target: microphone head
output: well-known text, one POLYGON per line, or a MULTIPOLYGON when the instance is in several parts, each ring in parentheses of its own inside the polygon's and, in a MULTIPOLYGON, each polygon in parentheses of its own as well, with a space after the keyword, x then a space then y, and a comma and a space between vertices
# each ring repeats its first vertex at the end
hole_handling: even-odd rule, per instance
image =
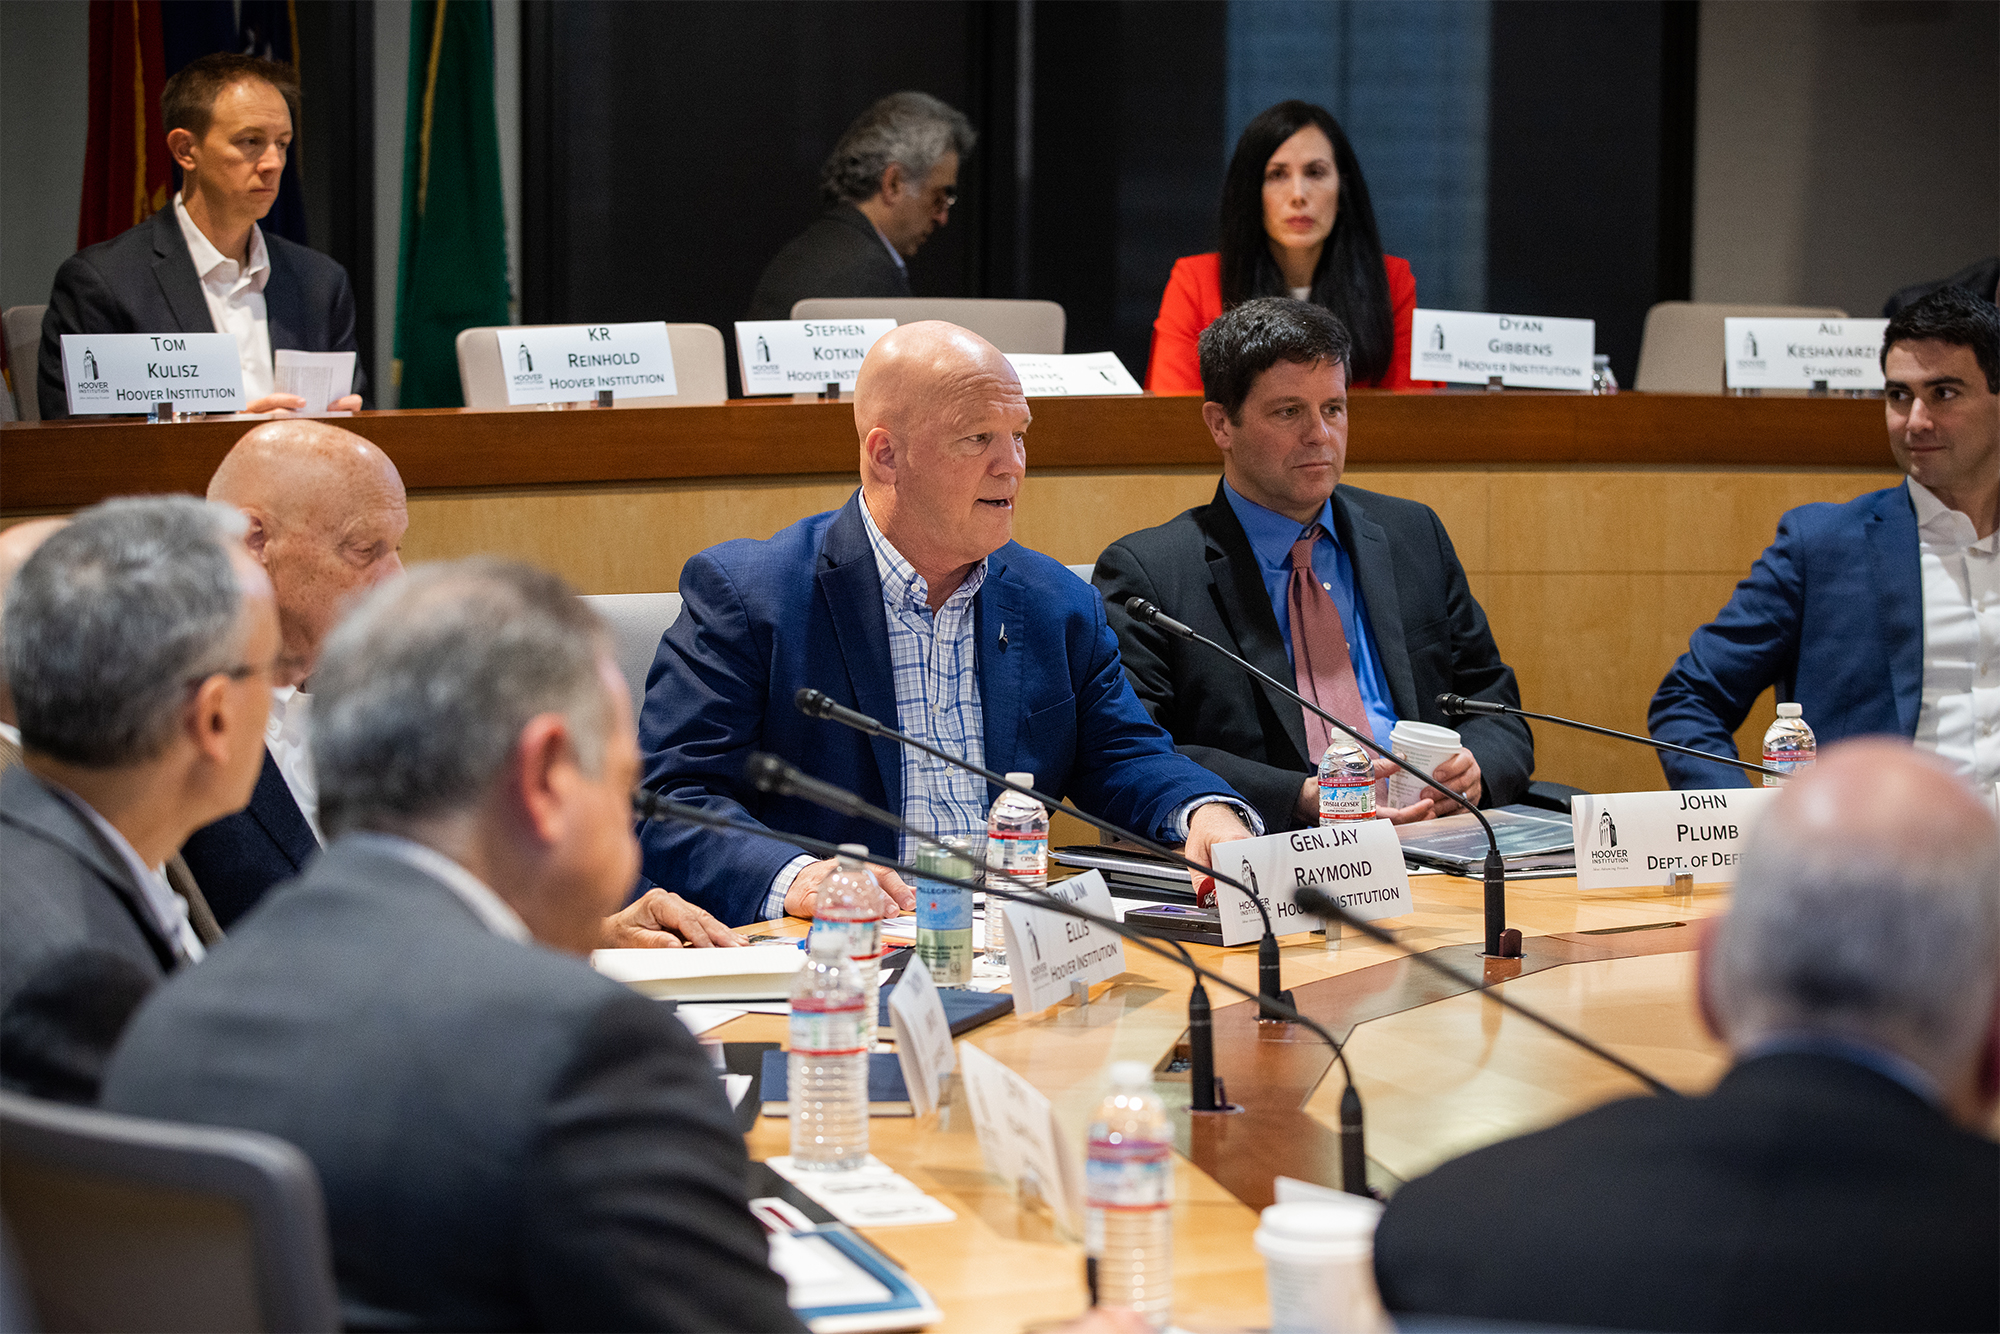
POLYGON ((1444 693, 1436 697, 1437 704, 1447 718, 1461 718, 1467 716, 1464 697, 1458 694, 1444 693))
POLYGON ((787 785, 791 767, 776 756, 763 752, 752 752, 745 760, 742 771, 744 779, 760 792, 782 794, 787 785))
POLYGON ((1142 622, 1151 623, 1159 609, 1155 604, 1140 596, 1132 596, 1125 600, 1124 606, 1129 615, 1142 622))
POLYGON ((829 697, 817 689, 807 687, 798 689, 793 699, 796 709, 806 716, 814 718, 824 718, 828 716, 827 708, 832 702, 829 697))

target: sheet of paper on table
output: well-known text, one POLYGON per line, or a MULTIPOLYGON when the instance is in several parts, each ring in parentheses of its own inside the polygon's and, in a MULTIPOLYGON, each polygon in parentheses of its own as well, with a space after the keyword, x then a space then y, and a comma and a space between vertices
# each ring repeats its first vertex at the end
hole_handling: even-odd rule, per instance
POLYGON ((354 351, 316 353, 279 348, 274 354, 274 391, 282 393, 294 394, 306 400, 301 412, 308 415, 324 413, 330 403, 351 394, 357 355, 354 351))
POLYGON ((766 1164, 840 1221, 854 1227, 879 1227, 951 1222, 957 1214, 871 1154, 862 1168, 843 1172, 807 1171, 796 1169, 788 1155, 766 1159, 766 1164))

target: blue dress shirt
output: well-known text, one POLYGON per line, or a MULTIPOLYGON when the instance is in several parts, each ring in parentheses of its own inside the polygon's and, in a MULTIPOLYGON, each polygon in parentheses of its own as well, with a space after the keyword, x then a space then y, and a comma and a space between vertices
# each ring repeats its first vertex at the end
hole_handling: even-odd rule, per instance
MULTIPOLYGON (((1367 617, 1357 589, 1351 558, 1337 540, 1329 499, 1317 519, 1325 534, 1313 547, 1313 573, 1327 589, 1340 615, 1361 697, 1376 742, 1388 747, 1390 732, 1398 720, 1367 617)), ((1294 655, 1289 623, 1288 591, 1291 575, 1291 548, 1307 526, 1243 497, 1225 478, 1223 492, 1248 538, 1271 601, 1288 660, 1294 655)))

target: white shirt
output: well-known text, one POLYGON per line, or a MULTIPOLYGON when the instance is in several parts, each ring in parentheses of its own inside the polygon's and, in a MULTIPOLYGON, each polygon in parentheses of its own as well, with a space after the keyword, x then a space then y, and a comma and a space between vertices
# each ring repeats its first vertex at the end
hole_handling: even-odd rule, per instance
MULTIPOLYGON (((907 274, 907 265, 905 259, 879 227, 874 226, 877 235, 900 271, 907 274)), ((871 219, 871 227, 874 225, 871 219)))
POLYGON ((1951 509, 1913 478, 1906 481, 1918 524, 1923 613, 1924 658, 1921 706, 1914 743, 1937 753, 1983 789, 2000 781, 2000 531, 1980 540, 1969 516, 1951 509))
POLYGON ((147 908, 165 937, 176 944, 181 954, 190 962, 199 962, 206 953, 188 918, 188 905, 167 883, 160 867, 148 867, 121 832, 84 800, 57 784, 47 783, 47 787, 61 797, 115 849, 140 889, 147 908))
POLYGON ((0 736, 17 748, 21 747, 21 735, 16 725, 0 722, 0 736))
POLYGON ((316 777, 311 762, 310 737, 311 696, 293 686, 275 687, 266 727, 267 747, 295 801, 318 841, 324 846, 325 840, 317 821, 316 777))
POLYGON ((270 273, 268 251, 259 226, 252 224, 246 267, 224 256, 190 218, 181 195, 176 194, 174 208, 216 332, 226 332, 236 338, 246 401, 254 401, 274 392, 274 366, 264 292, 270 273))
POLYGON ((533 938, 524 921, 501 897, 464 867, 444 854, 423 844, 398 836, 374 832, 344 834, 342 842, 393 857, 445 884, 493 934, 521 943, 531 943, 533 938))

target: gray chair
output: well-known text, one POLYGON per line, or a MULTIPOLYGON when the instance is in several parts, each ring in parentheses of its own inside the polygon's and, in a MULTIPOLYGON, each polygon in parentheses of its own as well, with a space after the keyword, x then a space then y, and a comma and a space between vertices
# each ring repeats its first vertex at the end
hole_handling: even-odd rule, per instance
POLYGON ((1724 319, 1739 317, 1788 318, 1847 317, 1840 308, 1668 301, 1655 304, 1647 313, 1634 386, 1638 391, 1718 395, 1723 394, 1726 352, 1724 319))
POLYGON ((18 421, 41 421, 37 384, 41 328, 46 308, 46 304, 8 308, 0 314, 0 328, 4 328, 4 335, 8 364, 14 380, 14 398, 18 421))
POLYGON ((677 592, 658 593, 586 595, 584 599, 610 626, 617 663, 630 688, 635 718, 642 704, 647 675, 654 660, 663 634, 681 612, 682 598, 677 592))
MULTIPOLYGON (((616 407, 647 407, 723 403, 728 397, 722 332, 707 324, 670 324, 666 326, 672 355, 677 393, 671 396, 617 397, 616 407)), ((455 343, 463 396, 468 407, 488 409, 508 407, 506 380, 499 348, 499 326, 481 326, 460 331, 455 343)))
POLYGON ((895 318, 899 324, 928 320, 943 320, 976 332, 1004 353, 1063 353, 1066 319, 1062 305, 1047 300, 916 298, 811 298, 794 303, 791 319, 834 319, 895 318))
POLYGON ((0 1203, 41 1328, 58 1330, 331 1331, 341 1327, 318 1176, 301 1150, 262 1133, 149 1120, 0 1093, 0 1203))

